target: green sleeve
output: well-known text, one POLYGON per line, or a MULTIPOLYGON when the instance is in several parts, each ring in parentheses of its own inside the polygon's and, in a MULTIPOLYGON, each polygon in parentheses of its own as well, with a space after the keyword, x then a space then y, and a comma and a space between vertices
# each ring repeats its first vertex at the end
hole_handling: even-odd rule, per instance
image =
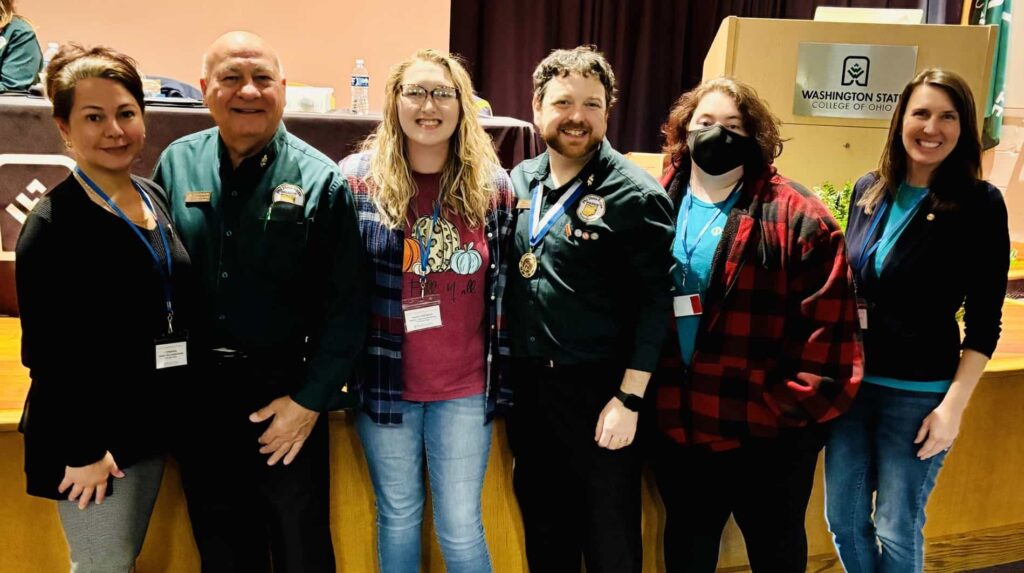
POLYGON ((639 217, 642 222, 632 234, 630 241, 633 246, 629 251, 636 254, 627 260, 632 272, 636 278, 635 285, 638 301, 633 351, 628 368, 646 372, 653 372, 657 364, 662 345, 667 332, 671 306, 671 248, 674 232, 671 201, 665 193, 660 191, 644 193, 639 217))
POLYGON ((7 39, 7 45, 0 50, 0 91, 25 90, 35 82, 42 67, 42 54, 34 32, 28 25, 17 26, 19 20, 15 20, 2 35, 7 39))
POLYGON ((353 373, 357 359, 363 349, 369 314, 369 268, 358 227, 354 202, 347 183, 339 173, 334 175, 331 184, 331 209, 330 224, 322 227, 318 232, 324 234, 322 243, 327 245, 325 260, 329 261, 322 277, 323 319, 318 330, 310 336, 310 356, 305 384, 291 397, 298 403, 311 410, 322 411, 337 403, 343 386, 348 383, 353 373))

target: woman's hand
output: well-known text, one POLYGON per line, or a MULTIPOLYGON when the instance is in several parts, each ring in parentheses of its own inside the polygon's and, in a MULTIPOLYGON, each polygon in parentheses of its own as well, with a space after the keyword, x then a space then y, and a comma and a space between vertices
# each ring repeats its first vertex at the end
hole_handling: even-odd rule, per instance
POLYGON ((948 450, 959 433, 963 409, 949 405, 945 400, 932 411, 923 421, 915 439, 914 444, 923 444, 916 456, 921 460, 926 460, 939 453, 948 450))
POLYGON ((64 478, 57 490, 62 494, 70 488, 67 500, 74 502, 77 498, 79 509, 85 509, 91 499, 95 496, 95 504, 101 504, 105 497, 108 478, 111 475, 117 478, 123 478, 125 474, 119 469, 111 453, 108 450, 102 459, 90 465, 79 467, 66 466, 64 478))

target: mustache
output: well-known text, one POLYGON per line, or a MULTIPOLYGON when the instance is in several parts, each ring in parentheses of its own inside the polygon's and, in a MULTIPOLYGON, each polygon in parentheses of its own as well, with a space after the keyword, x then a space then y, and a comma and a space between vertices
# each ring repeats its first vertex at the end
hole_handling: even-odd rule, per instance
POLYGON ((567 122, 559 125, 558 130, 583 130, 588 132, 592 130, 589 125, 585 123, 571 122, 567 122))

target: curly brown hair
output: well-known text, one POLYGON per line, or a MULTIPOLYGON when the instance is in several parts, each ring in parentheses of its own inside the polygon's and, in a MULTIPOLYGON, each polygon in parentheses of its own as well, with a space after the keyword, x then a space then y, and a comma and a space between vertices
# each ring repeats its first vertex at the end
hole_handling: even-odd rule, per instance
POLYGON ((774 115, 752 87, 732 77, 721 76, 703 82, 691 90, 681 95, 671 109, 668 118, 661 128, 665 141, 662 151, 669 156, 674 166, 688 168, 689 160, 689 150, 687 144, 687 128, 700 101, 709 93, 720 92, 733 98, 742 117, 743 127, 747 134, 755 139, 760 150, 760 154, 745 165, 745 173, 751 176, 758 175, 782 153, 783 141, 780 134, 780 120, 774 115))
POLYGON ((64 121, 68 121, 74 102, 75 87, 80 80, 91 78, 100 78, 107 79, 120 83, 135 99, 141 111, 145 109, 143 88, 141 77, 134 60, 127 55, 106 47, 99 46, 87 49, 77 43, 67 43, 62 46, 46 68, 46 92, 53 105, 53 116, 64 121))
POLYGON ((564 77, 575 74, 585 78, 594 77, 600 81, 605 90, 607 110, 610 110, 617 100, 617 92, 615 76, 611 66, 602 53, 594 45, 583 45, 570 50, 566 49, 554 50, 538 64, 532 76, 534 92, 534 97, 538 100, 543 100, 548 82, 555 77, 564 77))

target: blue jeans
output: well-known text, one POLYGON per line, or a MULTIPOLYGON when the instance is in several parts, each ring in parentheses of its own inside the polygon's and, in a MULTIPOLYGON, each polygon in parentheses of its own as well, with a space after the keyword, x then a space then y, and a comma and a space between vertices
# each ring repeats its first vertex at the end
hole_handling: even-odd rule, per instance
POLYGON ((941 403, 944 394, 901 390, 864 383, 850 411, 833 422, 825 453, 826 517, 843 566, 848 573, 907 573, 923 571, 923 532, 926 503, 946 454, 942 452, 926 460, 919 460, 915 455, 922 445, 912 443, 924 418, 941 403), (872 493, 876 496, 872 517, 872 493))
POLYGON ((432 497, 433 519, 447 571, 451 573, 489 573, 492 569, 481 517, 481 495, 491 440, 491 425, 485 423, 485 397, 481 395, 436 402, 400 402, 403 424, 390 426, 376 425, 364 412, 358 415, 356 425, 365 452, 376 497, 378 536, 378 557, 382 573, 416 573, 421 569, 421 527, 425 494, 423 475, 424 452, 432 497))

